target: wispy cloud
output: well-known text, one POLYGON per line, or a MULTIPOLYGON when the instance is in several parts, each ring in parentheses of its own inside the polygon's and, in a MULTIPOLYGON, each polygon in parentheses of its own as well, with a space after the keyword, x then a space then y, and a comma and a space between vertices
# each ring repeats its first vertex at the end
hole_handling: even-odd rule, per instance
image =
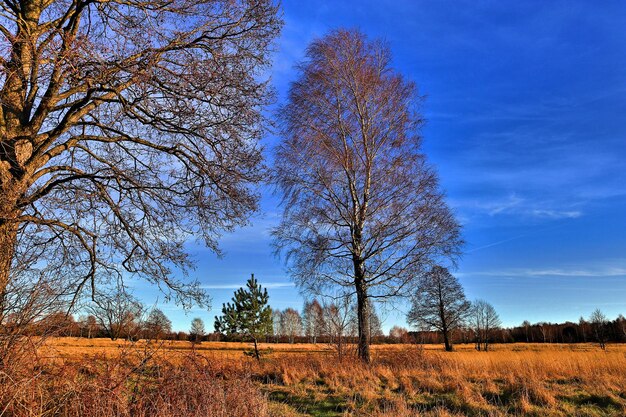
POLYGON ((507 197, 490 200, 486 198, 481 200, 458 200, 452 202, 455 207, 463 211, 468 211, 473 214, 479 214, 491 216, 491 217, 503 215, 515 216, 538 219, 575 219, 584 215, 583 210, 575 208, 575 205, 571 205, 561 208, 556 207, 556 203, 548 201, 535 201, 521 197, 515 193, 511 193, 507 197))
POLYGON ((544 218, 557 219, 568 218, 577 218, 583 215, 582 211, 578 210, 562 210, 540 209, 534 209, 529 212, 533 217, 544 218))
POLYGON ((465 252, 470 253, 478 251, 510 242, 521 238, 528 236, 527 234, 524 234, 520 235, 505 239, 494 242, 484 245, 467 250, 465 252))
POLYGON ((561 223, 554 226, 549 227, 540 229, 535 229, 527 233, 520 234, 516 235, 503 239, 489 243, 476 247, 472 247, 465 252, 470 253, 479 251, 485 249, 503 244, 520 239, 534 236, 539 235, 545 232, 551 231, 565 227, 566 227, 566 223, 561 223))
MULTIPOLYGON (((203 285, 200 287, 204 289, 223 290, 228 290, 232 289, 235 290, 245 286, 245 282, 240 284, 211 284, 203 285)), ((271 289, 279 289, 292 288, 296 285, 294 283, 286 282, 274 282, 262 283, 261 281, 260 285, 264 288, 271 289)))
POLYGON ((520 198, 515 194, 510 194, 506 199, 499 201, 485 203, 481 206, 479 203, 477 206, 479 208, 484 208, 489 215, 493 216, 499 214, 507 213, 513 211, 519 211, 520 206, 524 203, 524 199, 520 198))
POLYGON ((505 277, 595 277, 626 277, 626 267, 620 266, 594 267, 579 267, 573 266, 571 267, 539 268, 521 268, 485 271, 465 272, 459 275, 468 276, 487 276, 494 277, 498 276, 505 277))

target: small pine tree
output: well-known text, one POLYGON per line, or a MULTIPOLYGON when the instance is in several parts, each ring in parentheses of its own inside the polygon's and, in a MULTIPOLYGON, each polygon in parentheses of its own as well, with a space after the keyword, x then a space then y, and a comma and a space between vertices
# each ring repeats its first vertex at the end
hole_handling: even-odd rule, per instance
POLYGON ((215 317, 215 330, 217 332, 229 335, 236 334, 253 341, 254 345, 254 355, 258 361, 260 358, 258 347, 258 340, 273 332, 273 328, 272 311, 268 304, 269 297, 266 289, 262 289, 252 274, 250 279, 246 282, 246 289, 242 288, 238 289, 235 293, 231 303, 223 304, 221 317, 215 317))

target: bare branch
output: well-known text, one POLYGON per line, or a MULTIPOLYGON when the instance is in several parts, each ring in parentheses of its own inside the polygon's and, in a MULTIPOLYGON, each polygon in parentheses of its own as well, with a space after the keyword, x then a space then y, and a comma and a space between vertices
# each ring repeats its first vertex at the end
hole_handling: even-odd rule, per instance
POLYGON ((273 178, 283 197, 284 213, 281 223, 273 232, 277 251, 285 253, 289 271, 303 290, 321 292, 337 287, 356 294, 359 323, 359 351, 361 358, 368 360, 368 298, 383 299, 409 294, 421 275, 435 263, 453 261, 458 254, 461 243, 459 227, 445 201, 436 176, 421 152, 418 131, 423 119, 414 109, 419 100, 413 83, 406 81, 389 67, 390 52, 381 42, 369 41, 359 32, 338 30, 312 43, 308 48, 306 60, 298 66, 300 77, 291 87, 288 102, 280 111, 283 140, 277 148, 273 178))

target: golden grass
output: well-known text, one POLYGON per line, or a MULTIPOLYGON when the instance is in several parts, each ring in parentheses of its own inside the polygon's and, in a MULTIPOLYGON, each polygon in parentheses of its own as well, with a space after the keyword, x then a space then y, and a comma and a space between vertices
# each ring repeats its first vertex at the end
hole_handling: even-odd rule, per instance
MULTIPOLYGON (((261 349, 270 351, 259 364, 242 353, 251 346, 244 343, 207 342, 194 346, 184 341, 166 341, 159 344, 133 343, 100 339, 57 338, 50 341, 40 352, 44 360, 65 364, 83 364, 90 358, 108 358, 112 361, 123 352, 133 352, 138 359, 149 354, 151 362, 176 364, 178 370, 189 365, 189 357, 201 358, 216 378, 238 384, 248 380, 265 394, 268 416, 416 416, 459 416, 463 415, 490 416, 519 415, 552 416, 626 416, 626 345, 610 345, 605 352, 590 344, 565 345, 531 344, 494 345, 491 352, 476 352, 471 345, 456 346, 456 352, 444 353, 440 346, 380 345, 373 346, 373 363, 368 367, 351 358, 338 362, 329 346, 306 344, 262 344, 261 349)), ((249 388, 249 402, 258 397, 249 388)))

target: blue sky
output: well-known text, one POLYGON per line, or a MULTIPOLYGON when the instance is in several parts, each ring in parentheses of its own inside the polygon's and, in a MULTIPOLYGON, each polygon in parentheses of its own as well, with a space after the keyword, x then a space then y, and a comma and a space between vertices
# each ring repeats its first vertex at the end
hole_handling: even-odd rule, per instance
MULTIPOLYGON (((285 26, 276 52, 272 78, 280 103, 295 75, 293 65, 302 58, 309 42, 336 27, 358 28, 373 38, 386 38, 394 55, 393 67, 418 84, 420 93, 426 96, 422 109, 427 122, 423 130, 424 150, 438 170, 444 190, 464 229, 465 253, 456 272, 470 299, 484 298, 495 306, 505 325, 517 325, 527 318, 530 322, 577 320, 599 307, 611 318, 626 312, 626 44, 626 2, 540 1, 366 1, 320 2, 283 1, 285 26)), ((193 310, 185 314, 174 306, 162 306, 179 330, 186 330, 192 318, 198 316, 212 329, 213 317, 252 272, 269 290, 273 308, 302 307, 302 299, 270 247, 269 229, 276 224, 280 215, 279 199, 264 187, 260 213, 252 219, 252 225, 222 239, 225 255, 221 260, 200 246, 189 246, 199 265, 191 275, 199 279, 213 297, 211 311, 193 310)), ((406 304, 400 303, 382 310, 385 330, 396 324, 405 325, 406 304)), ((154 291, 142 285, 137 290, 147 302, 153 302, 154 291)), ((277 139, 271 136, 264 139, 268 156, 277 139)))

